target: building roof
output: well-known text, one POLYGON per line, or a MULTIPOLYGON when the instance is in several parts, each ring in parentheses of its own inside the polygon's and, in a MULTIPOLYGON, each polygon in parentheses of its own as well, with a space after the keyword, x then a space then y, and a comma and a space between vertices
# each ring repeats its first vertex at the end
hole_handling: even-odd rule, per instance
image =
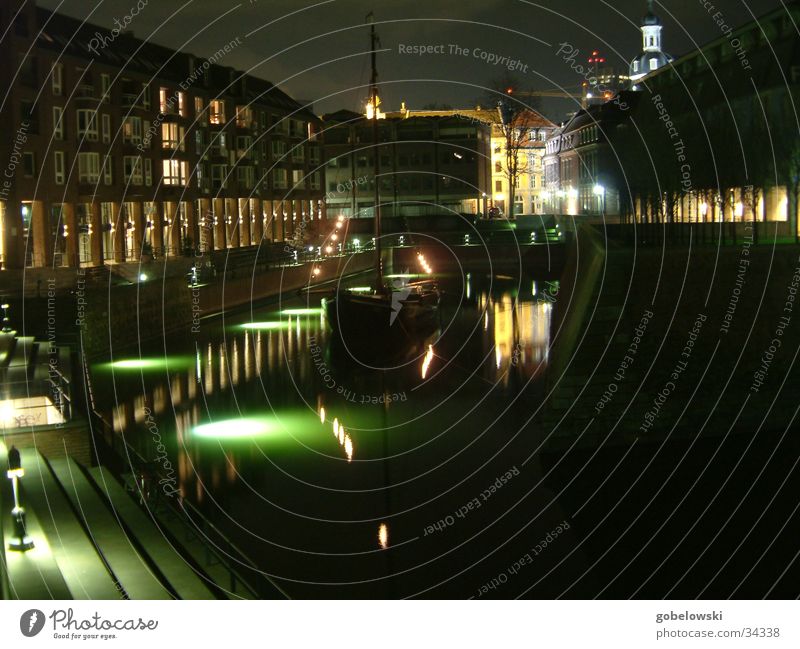
POLYGON ((648 74, 666 66, 674 60, 671 56, 661 51, 644 51, 630 63, 630 76, 637 78, 648 74), (651 60, 656 60, 655 67, 651 67, 651 60), (638 62, 638 69, 635 67, 638 62))
MULTIPOLYGON (((79 59, 92 60, 128 71, 152 77, 189 85, 193 74, 196 79, 192 85, 200 89, 226 89, 224 93, 240 97, 248 102, 256 101, 292 112, 298 111, 303 117, 316 120, 316 116, 269 81, 214 63, 204 65, 215 57, 199 57, 187 52, 174 50, 164 46, 137 38, 131 32, 123 31, 116 35, 109 29, 39 7, 36 7, 37 19, 41 30, 38 36, 38 46, 55 52, 62 56, 71 56, 79 59), (209 84, 205 86, 202 73, 203 68, 208 68, 209 84)), ((220 47, 220 52, 226 46, 231 47, 236 38, 220 47)))

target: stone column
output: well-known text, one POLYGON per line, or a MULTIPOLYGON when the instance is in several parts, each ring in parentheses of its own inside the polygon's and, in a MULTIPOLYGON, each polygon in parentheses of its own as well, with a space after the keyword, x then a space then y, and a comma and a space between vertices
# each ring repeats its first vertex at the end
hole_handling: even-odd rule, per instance
POLYGON ((269 200, 264 200, 262 203, 262 220, 265 240, 271 242, 274 240, 274 232, 275 220, 273 216, 273 201, 269 200))
POLYGON ((274 225, 274 241, 279 242, 284 241, 284 201, 273 201, 274 225))
POLYGON ((37 200, 32 202, 31 207, 31 216, 30 233, 32 236, 32 262, 34 267, 46 267, 52 264, 52 256, 53 248, 48 215, 44 201, 37 200))
POLYGON ((248 246, 252 245, 251 238, 251 216, 249 198, 242 198, 238 200, 238 212, 240 216, 239 230, 240 232, 240 246, 248 246))
POLYGON ((90 232, 91 266, 104 266, 102 236, 102 226, 101 207, 100 203, 95 201, 90 204, 90 232))
POLYGON ((162 256, 166 254, 164 247, 164 205, 158 201, 153 201, 154 212, 151 217, 152 229, 152 244, 154 257, 162 256))
POLYGON ((66 246, 67 266, 71 268, 77 268, 79 265, 79 256, 78 245, 79 237, 77 220, 74 203, 64 203, 62 206, 62 220, 65 227, 66 237, 65 242, 66 246))
POLYGON ((203 197, 200 201, 200 212, 197 216, 198 220, 198 240, 202 248, 207 251, 214 250, 214 230, 212 204, 211 200, 203 197))
POLYGON ((168 234, 167 249, 167 256, 172 257, 180 255, 182 246, 181 237, 181 232, 180 211, 176 202, 165 202, 166 221, 168 234))
POLYGON ((241 223, 239 211, 238 200, 236 199, 225 199, 226 208, 226 212, 229 222, 228 226, 230 235, 230 246, 233 248, 238 248, 241 244, 241 223))
POLYGON ((7 269, 24 267, 25 253, 24 248, 25 244, 23 234, 24 226, 21 211, 21 203, 16 200, 0 201, 0 209, 2 209, 2 218, 3 228, 0 234, 3 238, 3 267, 7 269))
POLYGON ((223 198, 213 198, 213 212, 216 223, 214 225, 214 249, 217 250, 226 248, 227 244, 225 209, 225 203, 223 198))
POLYGON ((141 254, 143 239, 144 241, 146 227, 144 217, 142 201, 135 201, 133 204, 133 212, 132 216, 133 228, 133 234, 132 238, 133 244, 133 260, 137 262, 141 260, 141 254))
POLYGON ((126 237, 127 231, 127 215, 124 213, 123 204, 114 202, 112 209, 113 218, 112 225, 113 229, 114 253, 114 261, 117 263, 124 263, 126 259, 125 256, 126 237))
POLYGON ((195 212, 195 205, 194 201, 187 201, 184 203, 186 228, 188 238, 191 239, 191 245, 193 249, 198 250, 200 241, 199 236, 199 231, 197 221, 197 216, 195 212))
POLYGON ((252 238, 253 244, 258 245, 264 239, 264 225, 262 199, 254 197, 253 202, 252 226, 253 224, 252 238))

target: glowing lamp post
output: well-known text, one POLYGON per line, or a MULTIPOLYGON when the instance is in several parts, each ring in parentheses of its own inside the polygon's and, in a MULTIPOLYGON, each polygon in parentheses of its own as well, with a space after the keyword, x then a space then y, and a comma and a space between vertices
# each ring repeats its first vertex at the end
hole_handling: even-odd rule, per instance
POLYGON ((12 480, 13 493, 14 497, 14 507, 11 512, 14 523, 14 538, 9 545, 9 549, 16 551, 26 551, 34 548, 34 543, 27 534, 26 529, 24 508, 20 505, 19 488, 19 481, 24 475, 24 470, 21 466, 21 458, 19 450, 16 447, 12 446, 8 453, 8 466, 7 477, 12 480))
POLYGON ((8 316, 9 304, 4 302, 1 306, 3 313, 3 317, 2 321, 3 325, 2 330, 3 333, 9 333, 12 331, 10 325, 10 321, 8 316))
POLYGON ((598 197, 601 202, 601 212, 603 219, 605 219, 606 213, 606 188, 602 185, 598 184, 594 186, 593 191, 594 195, 598 197))

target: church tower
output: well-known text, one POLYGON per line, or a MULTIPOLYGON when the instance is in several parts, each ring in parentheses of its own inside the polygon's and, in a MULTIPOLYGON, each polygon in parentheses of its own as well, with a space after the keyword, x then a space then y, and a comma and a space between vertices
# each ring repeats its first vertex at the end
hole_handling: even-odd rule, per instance
POLYGON ((648 10, 642 20, 641 28, 643 40, 642 52, 631 62, 629 75, 633 83, 647 75, 669 64, 674 59, 662 51, 662 32, 663 26, 661 21, 654 11, 654 0, 648 0, 648 10))

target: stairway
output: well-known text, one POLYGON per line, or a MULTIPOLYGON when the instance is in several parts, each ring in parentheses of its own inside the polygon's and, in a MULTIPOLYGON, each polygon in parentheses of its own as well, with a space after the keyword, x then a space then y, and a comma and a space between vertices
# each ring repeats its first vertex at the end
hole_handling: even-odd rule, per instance
MULTIPOLYGON (((47 460, 34 449, 21 449, 22 464, 26 472, 21 484, 21 496, 26 512, 28 530, 35 543, 35 548, 25 553, 6 551, 10 597, 17 599, 213 599, 224 594, 204 571, 198 568, 185 550, 172 541, 173 536, 142 509, 108 471, 100 467, 87 469, 72 459, 63 458, 47 460)), ((13 497, 7 480, 0 481, 0 505, 6 510, 13 497)), ((14 533, 7 515, 2 531, 7 540, 14 533)), ((0 464, 6 465, 5 450, 0 443, 0 464)))

